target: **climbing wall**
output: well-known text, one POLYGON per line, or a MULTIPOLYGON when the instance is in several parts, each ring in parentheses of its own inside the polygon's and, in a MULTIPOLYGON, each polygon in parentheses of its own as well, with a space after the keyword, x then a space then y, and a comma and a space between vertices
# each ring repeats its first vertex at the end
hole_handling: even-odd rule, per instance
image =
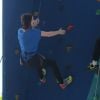
POLYGON ((100 0, 96 1, 97 0, 75 0, 77 1, 69 0, 3 0, 3 59, 3 84, 4 82, 3 89, 3 100, 42 100, 40 99, 47 100, 86 100, 89 92, 94 73, 90 73, 87 69, 87 67, 91 59, 94 47, 95 42, 98 37, 100 37, 100 4, 100 0), (68 34, 67 32, 65 36, 58 36, 50 38, 43 38, 40 43, 39 52, 49 58, 56 60, 56 61, 63 76, 65 78, 68 74, 73 75, 73 82, 69 87, 64 90, 61 90, 56 83, 51 69, 48 66, 47 71, 47 83, 44 85, 40 84, 39 81, 36 70, 35 69, 31 69, 25 66, 20 66, 19 61, 19 57, 17 49, 19 49, 19 47, 17 37, 17 31, 20 26, 20 15, 23 13, 30 12, 35 11, 33 10, 40 12, 39 15, 41 21, 39 27, 43 30, 47 31, 52 30, 56 30, 60 28, 61 27, 65 29, 67 25, 72 24, 70 25, 74 25, 74 29, 70 32, 68 34))

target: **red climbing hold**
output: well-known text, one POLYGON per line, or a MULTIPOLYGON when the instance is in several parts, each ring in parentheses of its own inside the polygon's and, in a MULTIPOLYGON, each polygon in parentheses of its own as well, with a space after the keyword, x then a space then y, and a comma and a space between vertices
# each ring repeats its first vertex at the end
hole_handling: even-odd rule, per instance
POLYGON ((67 27, 66 31, 70 31, 73 30, 74 26, 73 24, 69 24, 67 27))

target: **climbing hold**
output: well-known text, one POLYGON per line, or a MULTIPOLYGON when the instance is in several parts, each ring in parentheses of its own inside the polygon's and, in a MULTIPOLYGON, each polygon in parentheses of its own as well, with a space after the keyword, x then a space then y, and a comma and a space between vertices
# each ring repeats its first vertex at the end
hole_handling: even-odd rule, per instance
POLYGON ((72 45, 66 45, 65 50, 68 54, 69 53, 73 47, 72 45))
POLYGON ((66 31, 70 31, 73 30, 74 26, 73 24, 69 24, 66 29, 66 31))
POLYGON ((96 15, 100 15, 100 9, 97 9, 96 11, 96 15))

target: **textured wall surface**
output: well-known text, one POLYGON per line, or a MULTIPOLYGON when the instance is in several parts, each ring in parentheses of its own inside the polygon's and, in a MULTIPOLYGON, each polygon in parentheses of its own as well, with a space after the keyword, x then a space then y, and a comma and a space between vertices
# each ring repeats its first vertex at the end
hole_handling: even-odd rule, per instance
POLYGON ((96 14, 96 10, 100 7, 100 3, 95 0, 3 0, 3 49, 4 53, 3 70, 4 83, 3 88, 3 100, 86 100, 90 87, 93 76, 93 74, 87 71, 87 67, 91 59, 95 41, 100 35, 100 16, 96 14), (17 47, 18 49, 17 31, 20 26, 20 16, 22 13, 29 12, 36 10, 38 11, 40 8, 40 18, 41 22, 39 27, 43 30, 55 30, 61 27, 64 27, 69 24, 73 24, 75 26, 74 30, 64 36, 58 36, 50 38, 43 38, 40 43, 39 52, 50 58, 56 60, 59 67, 63 76, 64 78, 65 76, 70 74, 74 76, 74 80, 72 85, 71 85, 63 91, 60 89, 56 83, 51 70, 52 69, 48 68, 47 75, 47 83, 44 85, 40 85, 36 70, 30 69, 27 67, 23 67, 19 65, 19 56, 16 56, 15 51, 17 47))

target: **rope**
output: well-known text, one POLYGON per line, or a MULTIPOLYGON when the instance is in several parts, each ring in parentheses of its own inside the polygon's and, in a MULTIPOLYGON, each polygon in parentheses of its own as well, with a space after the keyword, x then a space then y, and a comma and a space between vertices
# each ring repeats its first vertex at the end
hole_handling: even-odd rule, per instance
MULTIPOLYGON (((36 11, 33 10, 32 12, 34 13, 37 12, 39 14, 37 15, 36 15, 38 19, 40 16, 41 9, 42 3, 42 1, 40 0, 39 3, 39 5, 36 11)), ((33 0, 33 6, 35 6, 35 4, 38 3, 34 1, 36 0, 33 0)), ((34 7, 32 8, 34 9, 34 7)))
POLYGON ((95 90, 94 99, 93 100, 97 99, 96 98, 98 88, 99 80, 100 68, 100 58, 99 61, 99 66, 97 76, 96 86, 95 90))
POLYGON ((40 0, 38 11, 39 13, 38 19, 40 17, 40 13, 42 4, 42 1, 40 0))

